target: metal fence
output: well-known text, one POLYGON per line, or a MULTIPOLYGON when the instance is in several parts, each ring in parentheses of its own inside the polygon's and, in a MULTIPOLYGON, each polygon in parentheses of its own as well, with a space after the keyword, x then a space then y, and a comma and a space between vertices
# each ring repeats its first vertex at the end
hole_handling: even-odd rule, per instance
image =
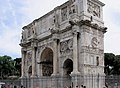
POLYGON ((105 77, 105 82, 107 83, 105 83, 107 87, 108 85, 108 88, 120 88, 120 75, 110 75, 105 77))
MULTIPOLYGON (((19 79, 11 79, 7 80, 0 80, 0 82, 6 83, 5 84, 3 88, 21 88, 21 80, 19 79)), ((0 88, 2 88, 1 86, 0 88)))
POLYGON ((120 76, 118 75, 114 76, 116 75, 112 76, 114 75, 108 76, 107 77, 106 75, 105 80, 103 76, 95 75, 88 75, 90 76, 86 76, 82 77, 84 76, 72 77, 50 77, 34 78, 26 78, 14 80, 15 79, 9 80, 0 80, 0 82, 4 82, 6 84, 6 88, 81 88, 80 86, 82 85, 87 87, 85 88, 103 88, 102 83, 104 83, 105 84, 107 88, 120 88, 120 76))

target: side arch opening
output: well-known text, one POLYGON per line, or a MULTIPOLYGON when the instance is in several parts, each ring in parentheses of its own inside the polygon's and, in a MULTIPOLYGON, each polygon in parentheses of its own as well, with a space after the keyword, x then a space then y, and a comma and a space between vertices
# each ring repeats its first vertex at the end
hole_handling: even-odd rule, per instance
POLYGON ((64 75, 70 75, 73 70, 73 61, 71 59, 67 59, 67 61, 66 59, 63 65, 64 73, 64 75))

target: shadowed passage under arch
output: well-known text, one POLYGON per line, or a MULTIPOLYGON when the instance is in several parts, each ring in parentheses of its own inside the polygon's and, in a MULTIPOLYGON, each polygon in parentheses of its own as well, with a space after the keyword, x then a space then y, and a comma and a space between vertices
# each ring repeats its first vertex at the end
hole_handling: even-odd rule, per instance
POLYGON ((64 70, 64 74, 67 75, 71 74, 71 73, 73 70, 73 61, 71 59, 67 59, 67 61, 66 59, 63 66, 64 70))
POLYGON ((51 76, 51 75, 53 72, 53 53, 52 49, 48 48, 45 48, 42 53, 41 56, 41 62, 40 63, 42 67, 42 75, 45 76, 51 76))

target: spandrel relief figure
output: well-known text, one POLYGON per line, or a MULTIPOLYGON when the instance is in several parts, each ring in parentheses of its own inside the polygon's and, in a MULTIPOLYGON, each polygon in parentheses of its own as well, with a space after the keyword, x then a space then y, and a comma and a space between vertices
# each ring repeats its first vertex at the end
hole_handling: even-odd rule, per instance
POLYGON ((60 46, 61 45, 60 51, 61 49, 61 52, 65 51, 67 49, 66 45, 67 47, 67 42, 61 42, 60 46))
POLYGON ((71 38, 68 42, 68 47, 69 49, 73 49, 73 42, 71 38))
POLYGON ((27 60, 28 66, 31 64, 32 60, 32 52, 28 52, 27 55, 27 60))

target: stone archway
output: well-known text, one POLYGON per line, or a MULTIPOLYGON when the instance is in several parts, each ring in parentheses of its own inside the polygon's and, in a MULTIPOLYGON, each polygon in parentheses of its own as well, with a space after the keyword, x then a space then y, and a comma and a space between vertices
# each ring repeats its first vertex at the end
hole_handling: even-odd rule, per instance
POLYGON ((52 49, 48 48, 45 48, 42 53, 41 56, 41 62, 40 62, 42 69, 42 76, 51 76, 51 75, 53 72, 53 53, 52 49))
POLYGON ((28 76, 31 77, 32 73, 32 66, 29 66, 28 72, 28 76))
POLYGON ((71 59, 67 59, 67 61, 66 59, 63 65, 64 75, 70 75, 73 70, 73 61, 71 59))

